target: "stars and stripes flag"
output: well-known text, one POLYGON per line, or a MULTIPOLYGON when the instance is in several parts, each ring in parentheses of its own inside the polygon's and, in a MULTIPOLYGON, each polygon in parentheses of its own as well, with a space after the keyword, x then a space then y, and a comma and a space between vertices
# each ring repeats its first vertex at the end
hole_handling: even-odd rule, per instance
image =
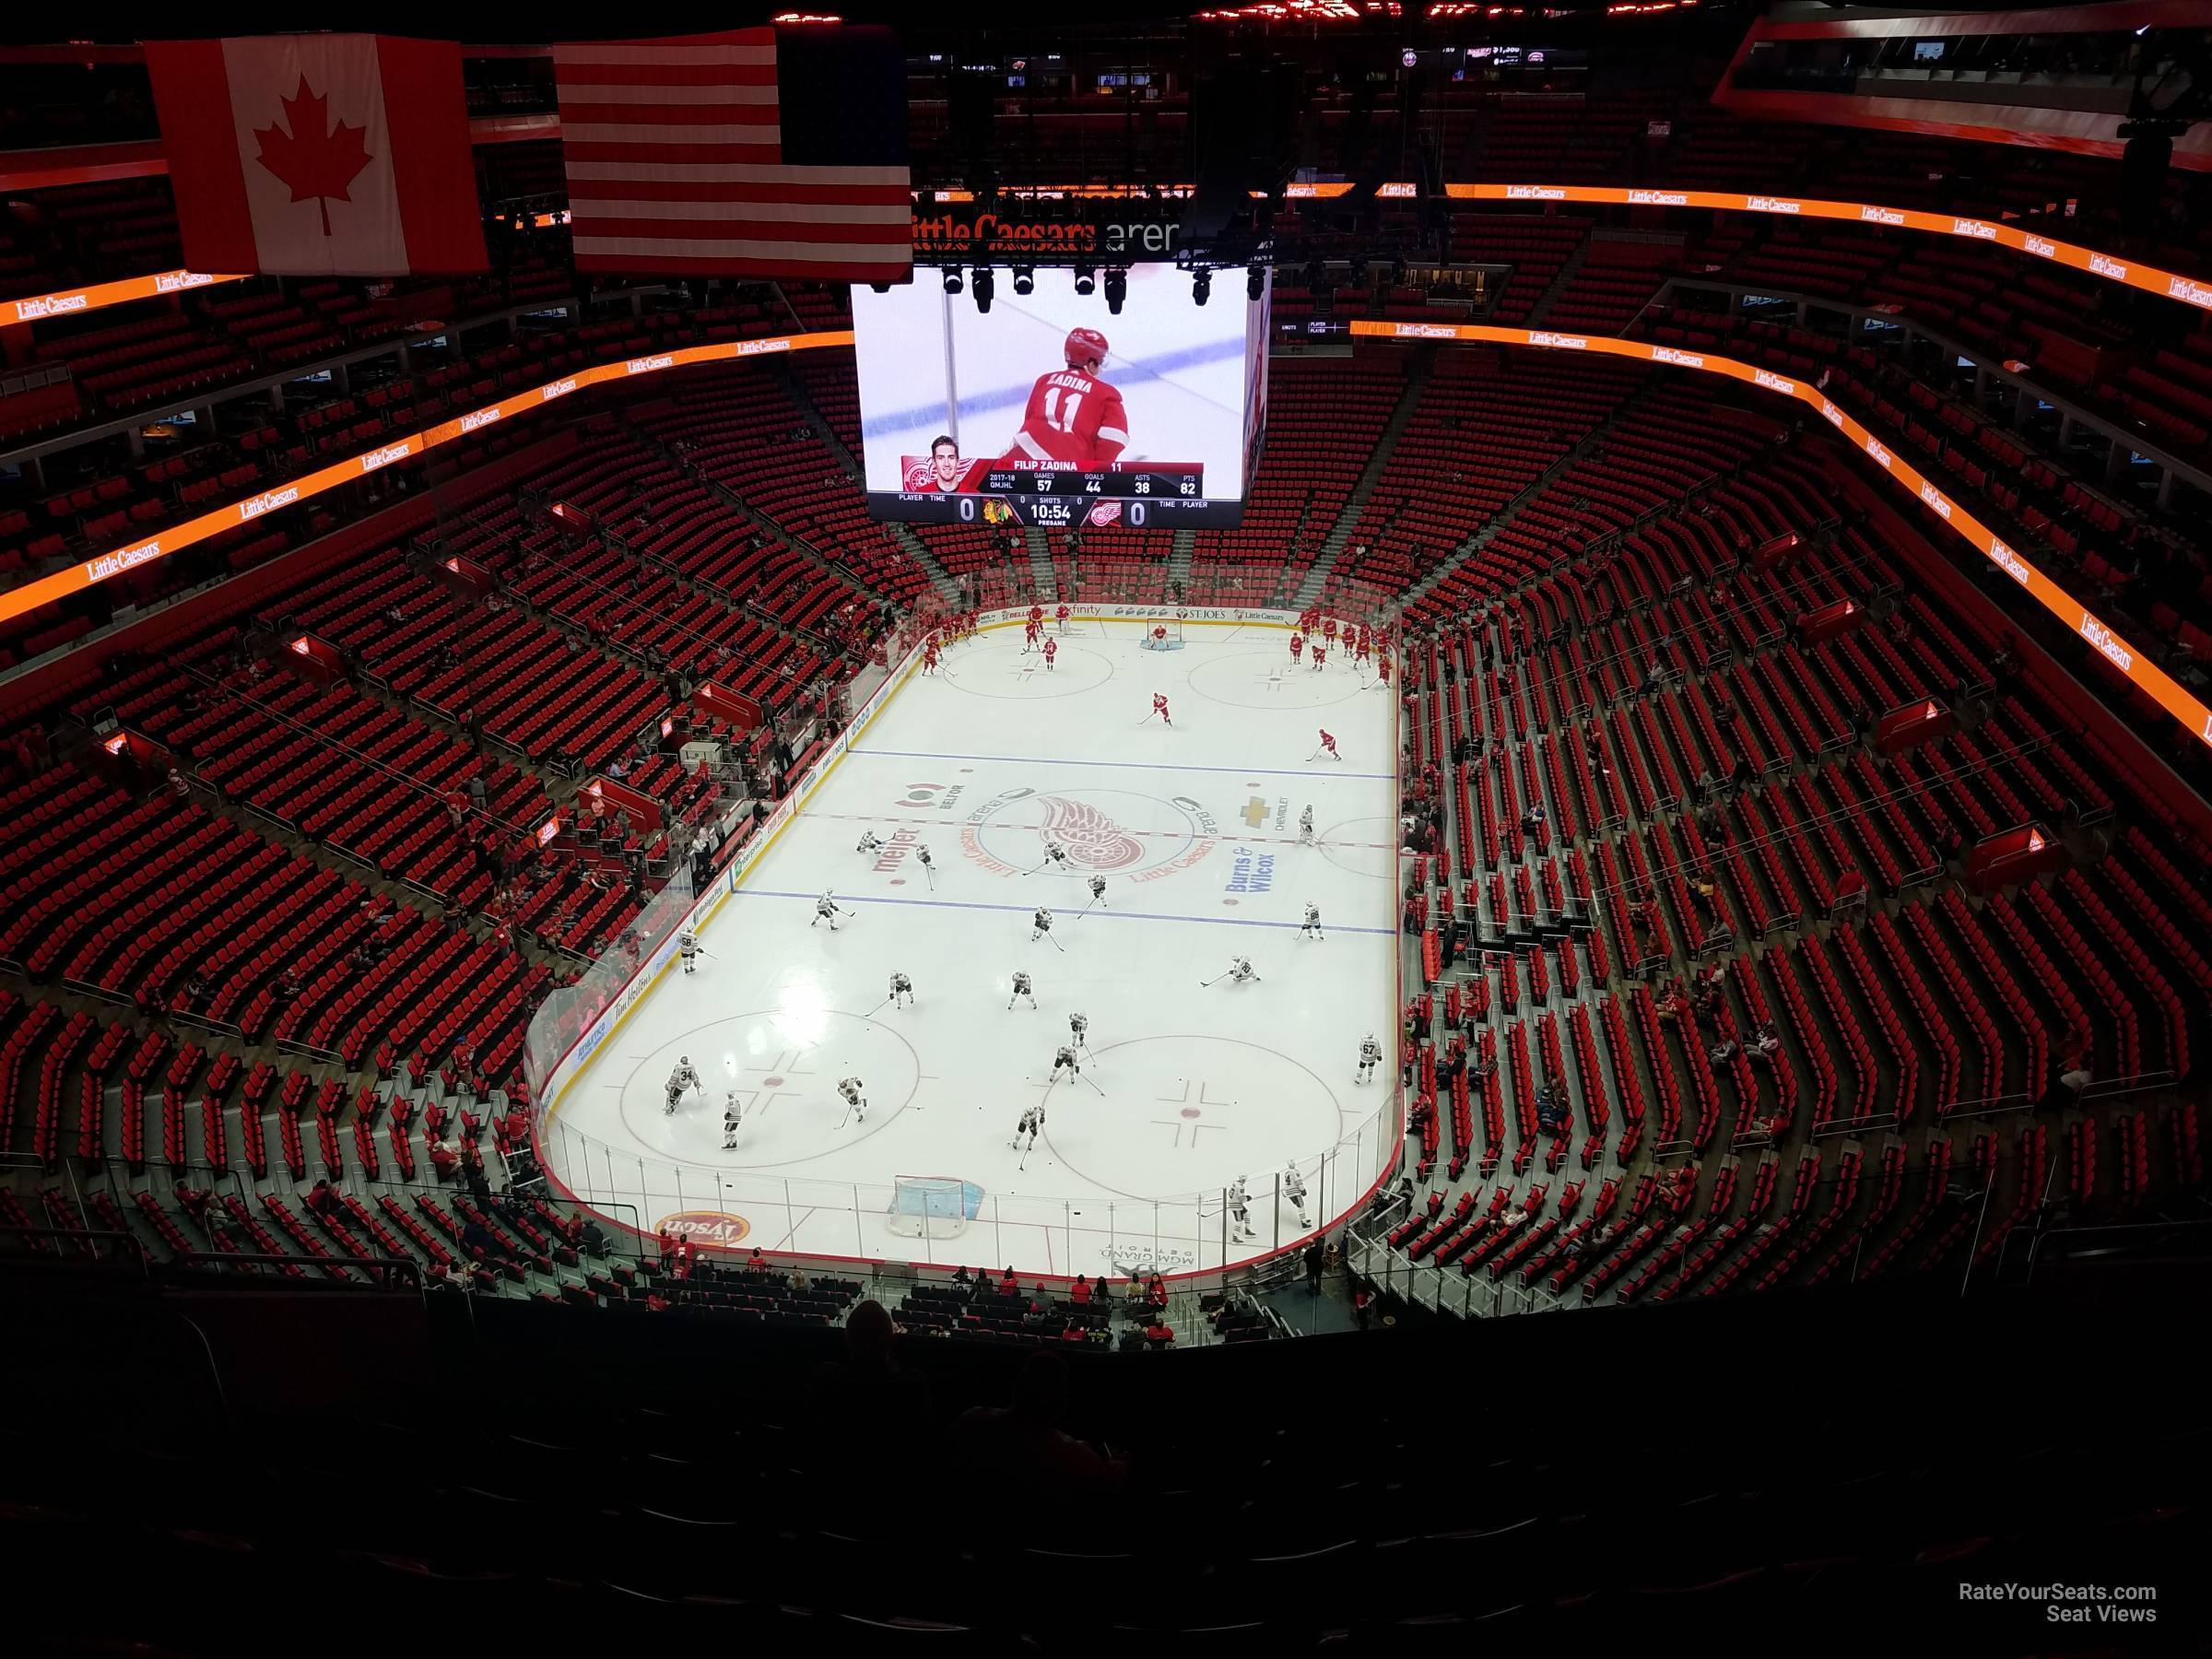
POLYGON ((907 279, 912 272, 905 69, 895 36, 882 28, 807 25, 759 28, 689 37, 556 45, 554 53, 576 269, 583 271, 886 281, 907 279))

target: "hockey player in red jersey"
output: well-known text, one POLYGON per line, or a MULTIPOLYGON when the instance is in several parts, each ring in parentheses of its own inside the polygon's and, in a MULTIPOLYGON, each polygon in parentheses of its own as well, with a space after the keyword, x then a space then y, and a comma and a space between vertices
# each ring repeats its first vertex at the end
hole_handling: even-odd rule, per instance
MULTIPOLYGON (((1165 694, 1154 693, 1153 698, 1152 715, 1156 715, 1161 719, 1163 724, 1171 727, 1171 721, 1169 711, 1169 700, 1165 694)), ((1152 717, 1148 714, 1147 721, 1152 717)))
POLYGON ((1392 671, 1391 659, 1386 651, 1376 657, 1375 664, 1378 678, 1377 683, 1380 688, 1387 689, 1390 683, 1392 671))
POLYGON ((1317 641, 1312 647, 1309 653, 1312 669, 1318 671, 1323 669, 1326 656, 1326 649, 1317 641))
POLYGON ((1323 635, 1325 645, 1332 648, 1335 645, 1338 634, 1338 621, 1333 615, 1324 618, 1323 624, 1323 635))
POLYGON ((1050 636, 1044 640, 1042 650, 1048 672, 1052 671, 1058 648, 1057 641, 1050 636))
POLYGON ((938 666, 940 653, 936 638, 934 634, 924 642, 922 672, 925 675, 934 674, 938 666))
POLYGON ((1097 375, 1110 348, 1106 337, 1095 329, 1072 329, 1064 341, 1065 369, 1039 376, 1032 386, 1021 422, 1006 452, 1005 462, 1060 462, 1086 469, 1101 469, 1117 459, 1129 443, 1126 415, 1120 392, 1097 375))
POLYGON ((1065 603, 1061 603, 1056 608, 1054 618, 1057 629, 1065 634, 1071 617, 1071 607, 1065 603))
POLYGON ((1045 614, 1041 604, 1033 603, 1029 611, 1027 619, 1031 625, 1041 627, 1045 614))
POLYGON ((1295 667, 1300 660, 1305 642, 1302 633, 1294 631, 1290 637, 1288 643, 1288 651, 1295 667))
POLYGON ((1041 623, 1033 618, 1025 624, 1025 643, 1023 649, 1025 654, 1035 649, 1041 633, 1041 623))
POLYGON ((1336 749, 1336 738, 1324 728, 1319 731, 1319 746, 1312 756, 1309 756, 1309 760, 1318 758, 1324 753, 1333 759, 1340 761, 1342 758, 1336 749))

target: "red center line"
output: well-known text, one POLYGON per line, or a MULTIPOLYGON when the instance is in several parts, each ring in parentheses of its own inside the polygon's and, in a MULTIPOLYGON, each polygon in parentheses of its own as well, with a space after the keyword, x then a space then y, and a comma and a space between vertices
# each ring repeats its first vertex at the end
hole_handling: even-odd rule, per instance
MULTIPOLYGON (((915 824, 939 828, 951 831, 971 827, 965 823, 943 819, 811 810, 802 816, 819 818, 838 818, 867 823, 915 824)), ((1188 830, 1150 830, 1115 826, 1120 832, 1133 836, 1183 839, 1195 833, 1188 830)), ((1316 837, 1314 845, 1356 848, 1388 848, 1389 843, 1360 842, 1316 837)), ((1294 837, 1238 836, 1232 838, 1240 841, 1291 845, 1302 844, 1294 837)), ((994 819, 986 825, 971 826, 1016 830, 1043 830, 1049 827, 1042 824, 1020 824, 994 819)))

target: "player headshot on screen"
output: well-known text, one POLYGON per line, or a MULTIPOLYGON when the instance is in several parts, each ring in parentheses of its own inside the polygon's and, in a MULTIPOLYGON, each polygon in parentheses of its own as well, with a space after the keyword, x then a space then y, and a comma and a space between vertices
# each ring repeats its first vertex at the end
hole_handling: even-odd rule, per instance
POLYGON ((957 440, 948 434, 941 434, 933 439, 926 462, 911 456, 906 460, 903 488, 911 493, 959 493, 974 491, 976 479, 985 466, 985 463, 962 461, 957 440))
POLYGON ((929 487, 943 492, 956 491, 960 488, 962 469, 957 441, 948 435, 940 435, 932 441, 929 487))
POLYGON ((1116 460, 1130 442, 1121 393, 1097 374, 1110 350, 1106 337, 1096 330, 1080 327, 1071 330, 1064 342, 1065 369, 1039 375, 1029 396, 1021 426, 1015 434, 1005 460, 1072 464, 1080 468, 1102 468, 1116 460))

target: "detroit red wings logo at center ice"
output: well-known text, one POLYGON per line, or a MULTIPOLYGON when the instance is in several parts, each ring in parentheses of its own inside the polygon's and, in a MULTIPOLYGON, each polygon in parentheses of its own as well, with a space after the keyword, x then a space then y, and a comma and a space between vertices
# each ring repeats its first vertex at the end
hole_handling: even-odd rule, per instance
POLYGON ((1098 808, 1082 802, 1053 795, 1038 796, 1046 817, 1040 832, 1041 839, 1058 842, 1067 853, 1070 862, 1088 871, 1120 870, 1139 862, 1144 851, 1139 840, 1098 808))

